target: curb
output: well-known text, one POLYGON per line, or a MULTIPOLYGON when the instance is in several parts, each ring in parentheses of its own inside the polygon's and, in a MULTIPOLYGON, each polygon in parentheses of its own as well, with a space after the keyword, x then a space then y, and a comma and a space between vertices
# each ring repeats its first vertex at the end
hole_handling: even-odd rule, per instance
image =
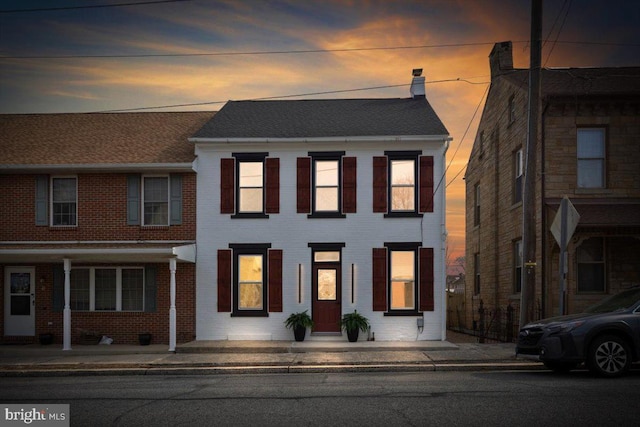
POLYGON ((313 373, 343 373, 366 372, 413 372, 456 371, 539 370, 544 368, 541 363, 500 362, 491 363, 446 362, 445 363, 387 364, 357 364, 305 365, 264 365, 228 366, 220 365, 216 366, 206 365, 175 366, 167 365, 154 366, 148 365, 144 366, 96 366, 92 367, 84 366, 45 366, 41 365, 32 368, 21 366, 0 368, 0 377, 54 377, 77 376, 122 376, 145 375, 203 375, 236 374, 290 374, 313 373))

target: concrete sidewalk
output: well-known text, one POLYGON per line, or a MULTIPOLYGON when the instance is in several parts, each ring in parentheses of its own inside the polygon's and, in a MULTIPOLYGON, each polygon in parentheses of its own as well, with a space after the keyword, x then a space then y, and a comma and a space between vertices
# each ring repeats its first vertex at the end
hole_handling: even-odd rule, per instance
POLYGON ((515 344, 481 344, 470 342, 455 343, 448 341, 389 342, 380 341, 350 343, 345 341, 306 341, 302 342, 282 341, 199 341, 179 345, 175 353, 169 352, 167 345, 152 345, 148 346, 108 345, 75 346, 69 351, 63 351, 60 345, 43 346, 39 345, 0 345, 0 376, 126 375, 173 374, 267 373, 339 372, 370 371, 422 371, 520 369, 537 369, 543 366, 539 363, 515 358, 515 344))

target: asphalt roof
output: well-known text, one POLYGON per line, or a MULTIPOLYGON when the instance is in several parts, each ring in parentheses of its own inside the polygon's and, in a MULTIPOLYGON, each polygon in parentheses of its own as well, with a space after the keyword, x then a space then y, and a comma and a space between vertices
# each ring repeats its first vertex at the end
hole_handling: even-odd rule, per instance
POLYGON ((0 114, 0 164, 5 165, 129 164, 168 163, 191 163, 195 158, 192 144, 188 143, 188 138, 214 115, 214 112, 141 112, 136 113, 81 113, 59 114, 0 114))
MULTIPOLYGON (((541 78, 543 94, 556 96, 589 95, 623 95, 640 94, 640 67, 608 67, 606 68, 543 68, 541 78)), ((523 88, 528 88, 528 69, 517 69, 511 72, 507 71, 503 75, 506 79, 523 88)))
POLYGON ((334 137, 380 136, 449 135, 449 133, 429 103, 425 98, 392 99, 339 99, 255 101, 230 101, 208 122, 199 131, 194 134, 194 138, 301 138, 334 137))

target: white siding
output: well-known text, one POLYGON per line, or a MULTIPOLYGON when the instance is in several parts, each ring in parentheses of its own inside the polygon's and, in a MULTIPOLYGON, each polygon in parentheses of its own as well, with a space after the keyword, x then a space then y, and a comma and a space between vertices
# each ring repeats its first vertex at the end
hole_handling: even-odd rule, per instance
MULTIPOLYGON (((444 250, 444 181, 434 199, 434 212, 424 214, 423 218, 384 218, 384 214, 372 212, 372 160, 374 156, 383 156, 385 150, 422 150, 423 155, 434 155, 434 186, 438 185, 444 170, 445 145, 444 141, 434 142, 357 141, 339 144, 323 142, 289 142, 240 144, 196 143, 198 181, 197 186, 197 303, 196 332, 198 340, 247 339, 293 340, 293 333, 285 328, 283 322, 290 313, 311 309, 311 250, 307 243, 345 243, 342 253, 342 313, 348 313, 356 309, 370 320, 376 340, 443 340, 445 335, 444 250), (217 313, 217 249, 228 249, 230 243, 271 243, 273 249, 283 249, 283 312, 255 318, 231 317, 229 312, 217 313), (435 311, 424 313, 424 331, 419 335, 415 316, 405 317, 384 316, 382 312, 372 312, 372 248, 383 247, 385 242, 419 242, 426 247, 434 247, 435 311), (309 151, 345 151, 345 156, 357 157, 357 214, 349 214, 343 219, 311 219, 305 214, 296 214, 296 158, 306 156, 309 151), (270 214, 268 219, 231 219, 229 214, 220 214, 220 158, 230 158, 232 152, 269 152, 269 157, 280 157, 280 214, 270 214), (298 265, 302 265, 301 303, 298 303, 298 265), (355 269, 354 288, 354 303, 351 302, 351 264, 355 269)), ((366 334, 360 333, 360 340, 366 340, 366 334)), ((348 339, 344 335, 335 339, 348 339)), ((308 335, 307 339, 319 339, 308 335)))

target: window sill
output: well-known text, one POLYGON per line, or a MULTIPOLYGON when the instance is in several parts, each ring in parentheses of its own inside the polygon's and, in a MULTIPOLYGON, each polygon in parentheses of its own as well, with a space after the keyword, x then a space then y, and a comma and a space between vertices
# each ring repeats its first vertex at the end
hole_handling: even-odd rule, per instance
POLYGON ((613 194, 613 191, 611 189, 603 188, 576 188, 574 192, 575 194, 588 195, 604 195, 613 194))
POLYGON ((171 226, 167 225, 142 225, 141 228, 146 229, 169 230, 171 226))
POLYGON ((78 226, 76 225, 51 225, 50 224, 49 229, 53 231, 56 230, 77 230, 78 226))
POLYGON ((383 316, 396 317, 408 317, 423 316, 423 312, 415 311, 390 311, 383 313, 383 316))
POLYGON ((423 214, 415 212, 391 212, 384 215, 384 218, 422 218, 423 214))
POLYGON ((269 314, 266 312, 254 312, 256 311, 245 312, 235 311, 237 312, 232 312, 230 316, 233 317, 269 317, 269 314))
POLYGON ((236 213, 238 214, 231 215, 230 218, 233 219, 268 219, 269 217, 270 216, 263 213, 236 213))
POLYGON ((329 212, 317 212, 319 213, 314 213, 307 215, 307 218, 312 219, 318 218, 329 219, 341 219, 346 218, 345 214, 329 212))

